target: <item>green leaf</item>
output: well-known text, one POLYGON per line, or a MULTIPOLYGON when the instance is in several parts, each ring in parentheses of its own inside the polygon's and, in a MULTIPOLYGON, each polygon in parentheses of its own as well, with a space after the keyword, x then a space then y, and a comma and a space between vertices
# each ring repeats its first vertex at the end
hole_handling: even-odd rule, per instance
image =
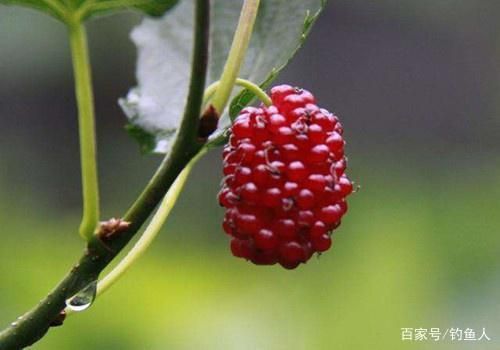
POLYGON ((129 123, 124 127, 130 136, 136 140, 141 146, 141 152, 145 154, 153 152, 155 148, 156 144, 156 139, 155 135, 151 134, 140 128, 135 125, 129 123))
MULTIPOLYGON (((131 36, 138 49, 137 74, 138 85, 125 98, 121 99, 121 104, 132 124, 156 136, 157 145, 155 149, 159 152, 167 152, 182 116, 188 88, 192 40, 193 14, 193 6, 191 0, 181 0, 179 5, 161 19, 146 19, 132 31, 131 36), (166 129, 171 138, 165 139, 166 129)), ((272 82, 301 46, 320 12, 324 8, 326 1, 316 0, 263 0, 261 4, 246 58, 241 70, 240 77, 247 79, 266 87, 272 82)), ((208 83, 218 80, 222 72, 230 48, 243 0, 212 0, 210 51, 208 77, 208 83)), ((234 115, 254 99, 254 95, 245 89, 233 99, 229 111, 221 119, 219 129, 211 138, 220 141, 225 128, 230 124, 229 114, 234 115)))
POLYGON ((42 0, 0 0, 0 4, 7 5, 15 5, 27 7, 43 12, 58 19, 63 20, 65 11, 65 6, 57 0, 48 1, 42 0))
POLYGON ((144 4, 135 6, 138 9, 151 16, 155 17, 162 16, 165 12, 171 8, 176 4, 177 4, 178 0, 154 0, 144 4))
POLYGON ((162 15, 176 4, 179 0, 65 0, 0 0, 0 4, 11 5, 16 5, 30 7, 50 15, 64 22, 76 18, 80 20, 84 20, 94 16, 108 14, 121 10, 132 9, 141 11, 150 16, 157 17, 162 15))
POLYGON ((161 16, 167 11, 175 5, 176 5, 179 0, 96 0, 86 0, 83 4, 81 8, 83 8, 83 17, 85 19, 99 15, 103 15, 120 10, 132 9, 141 11, 150 16, 155 17, 161 16))

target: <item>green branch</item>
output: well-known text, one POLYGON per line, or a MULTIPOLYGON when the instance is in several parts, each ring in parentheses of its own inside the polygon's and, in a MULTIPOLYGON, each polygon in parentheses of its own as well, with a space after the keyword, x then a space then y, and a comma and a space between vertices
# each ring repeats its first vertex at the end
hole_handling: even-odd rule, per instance
POLYGON ((149 224, 140 238, 133 247, 112 271, 108 273, 105 277, 100 280, 97 286, 97 297, 108 289, 143 255, 159 233, 176 202, 186 182, 188 177, 194 166, 201 157, 206 154, 208 148, 204 147, 190 161, 178 176, 163 199, 157 211, 154 215, 149 224))
POLYGON ((195 23, 195 35, 191 77, 186 110, 174 146, 140 197, 129 210, 124 219, 132 223, 129 227, 112 240, 105 244, 95 235, 90 240, 84 253, 78 262, 48 296, 43 299, 40 303, 0 333, 0 350, 12 350, 21 349, 31 345, 43 337, 65 307, 65 300, 78 292, 90 283, 96 280, 101 272, 126 245, 149 216, 182 170, 203 146, 196 139, 206 75, 208 47, 209 21, 209 0, 196 0, 195 23))
POLYGON ((99 221, 99 191, 97 171, 94 105, 88 47, 85 29, 79 19, 68 22, 70 44, 74 71, 75 87, 78 109, 79 132, 82 181, 83 203, 83 216, 79 231, 81 236, 88 241, 93 235, 99 221))

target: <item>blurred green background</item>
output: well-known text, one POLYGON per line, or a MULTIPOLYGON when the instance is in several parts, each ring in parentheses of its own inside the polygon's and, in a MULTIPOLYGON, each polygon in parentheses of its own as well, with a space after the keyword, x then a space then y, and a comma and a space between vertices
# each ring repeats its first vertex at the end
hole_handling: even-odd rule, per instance
MULTIPOLYGON (((67 320, 63 328, 54 329, 33 349, 500 349, 500 90, 499 1, 487 0, 383 0, 379 1, 333 0, 315 27, 309 41, 279 79, 313 90, 322 105, 339 113, 345 126, 350 160, 349 175, 363 187, 350 200, 350 210, 338 232, 333 250, 291 272, 277 267, 257 267, 231 256, 220 224, 223 214, 215 199, 220 179, 220 151, 214 151, 199 163, 158 241, 121 281, 89 310, 67 320), (401 342, 401 327, 420 328, 484 328, 492 341, 470 342, 446 341, 401 342)), ((4 326, 35 303, 59 280, 83 249, 77 233, 80 211, 79 166, 76 121, 69 54, 63 26, 47 17, 25 9, 0 7, 0 326, 4 326)), ((99 155, 104 217, 118 216, 136 196, 160 160, 159 156, 141 156, 137 146, 123 131, 124 118, 115 101, 134 84, 134 48, 128 38, 129 29, 141 19, 137 15, 128 13, 97 20, 89 24, 98 117, 99 155)))

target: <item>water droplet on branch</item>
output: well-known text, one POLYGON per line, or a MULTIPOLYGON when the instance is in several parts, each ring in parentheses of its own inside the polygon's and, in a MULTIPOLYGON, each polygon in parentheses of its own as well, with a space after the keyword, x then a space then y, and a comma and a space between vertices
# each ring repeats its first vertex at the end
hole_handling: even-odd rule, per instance
POLYGON ((66 300, 66 306, 71 310, 77 312, 83 311, 89 308, 92 304, 96 297, 97 287, 97 281, 93 281, 85 287, 79 292, 66 300))

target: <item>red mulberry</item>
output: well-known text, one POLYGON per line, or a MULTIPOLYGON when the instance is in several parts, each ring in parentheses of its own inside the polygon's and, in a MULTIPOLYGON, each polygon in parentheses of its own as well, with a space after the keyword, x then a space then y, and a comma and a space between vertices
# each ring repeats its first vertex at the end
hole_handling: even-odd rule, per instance
POLYGON ((234 256, 243 258, 260 265, 271 265, 277 263, 288 269, 296 268, 300 263, 306 263, 315 252, 321 253, 328 250, 332 243, 331 232, 339 226, 342 217, 347 211, 346 197, 353 191, 353 185, 345 174, 346 162, 344 151, 343 128, 337 117, 316 105, 315 98, 310 92, 287 85, 280 85, 271 89, 272 106, 248 107, 242 110, 232 125, 230 140, 223 150, 223 163, 224 183, 219 195, 219 202, 226 210, 223 225, 225 231, 231 238, 231 250, 234 256))

